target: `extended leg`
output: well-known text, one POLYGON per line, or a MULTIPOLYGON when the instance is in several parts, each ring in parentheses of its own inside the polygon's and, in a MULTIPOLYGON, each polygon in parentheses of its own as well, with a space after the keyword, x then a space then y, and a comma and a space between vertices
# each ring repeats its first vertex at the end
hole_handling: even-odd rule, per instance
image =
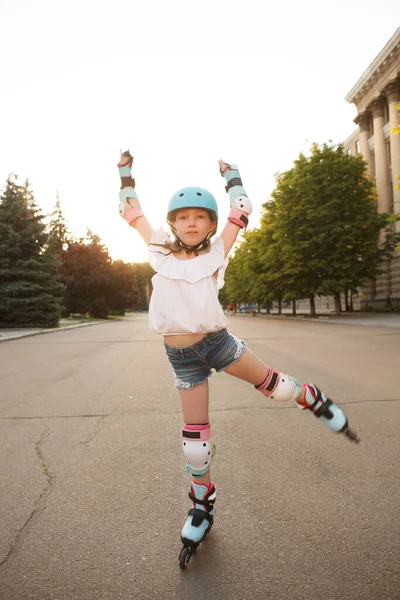
POLYGON ((347 419, 341 408, 330 399, 313 384, 301 384, 291 376, 283 374, 269 367, 249 350, 247 348, 238 361, 226 369, 227 373, 252 383, 258 390, 271 399, 280 402, 289 402, 296 401, 299 407, 311 410, 313 414, 327 424, 332 431, 345 433, 352 441, 359 441, 357 434, 349 428, 347 419))

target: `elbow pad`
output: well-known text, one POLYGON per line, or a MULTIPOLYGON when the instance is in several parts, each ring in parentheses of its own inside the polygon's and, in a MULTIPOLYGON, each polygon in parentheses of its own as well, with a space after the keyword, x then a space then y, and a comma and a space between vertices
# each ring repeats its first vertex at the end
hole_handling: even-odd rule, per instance
MULTIPOLYGON (((245 193, 238 193, 237 195, 232 193, 232 196, 230 193, 230 204, 231 208, 235 209, 235 208, 243 211, 251 215, 252 210, 253 210, 251 202, 245 193)), ((232 188, 232 192, 235 190, 232 188)))
POLYGON ((220 173, 225 179, 227 185, 225 187, 230 199, 230 205, 232 209, 239 209, 249 214, 253 211, 252 205, 242 185, 242 182, 239 171, 236 165, 232 164, 226 163, 221 160, 220 163, 220 173))

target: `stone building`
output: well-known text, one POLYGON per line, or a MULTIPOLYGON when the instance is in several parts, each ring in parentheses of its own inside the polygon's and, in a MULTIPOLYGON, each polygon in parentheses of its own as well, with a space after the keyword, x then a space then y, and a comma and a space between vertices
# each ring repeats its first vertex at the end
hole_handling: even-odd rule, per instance
MULTIPOLYGON (((359 127, 344 143, 345 149, 353 155, 361 153, 367 163, 369 176, 375 181, 378 201, 377 208, 379 212, 400 213, 400 189, 397 189, 397 177, 400 173, 400 134, 393 133, 393 128, 398 127, 400 122, 400 112, 398 108, 400 101, 400 27, 346 96, 347 102, 355 104, 358 113, 354 121, 359 127)), ((385 273, 363 291, 364 303, 377 306, 390 302, 395 305, 400 305, 400 256, 396 255, 385 267, 385 273)), ((400 233, 400 221, 395 226, 400 233)))

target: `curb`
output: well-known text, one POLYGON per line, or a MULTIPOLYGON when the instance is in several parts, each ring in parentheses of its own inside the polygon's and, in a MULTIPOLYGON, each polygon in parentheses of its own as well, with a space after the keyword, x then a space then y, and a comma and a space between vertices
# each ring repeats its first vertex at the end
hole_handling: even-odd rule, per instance
MULTIPOLYGON (((275 314, 257 313, 256 316, 257 317, 272 319, 289 320, 295 321, 297 320, 315 322, 322 321, 327 322, 337 317, 333 315, 316 315, 314 318, 309 315, 297 314, 298 315, 286 314, 275 314)), ((252 317, 252 315, 247 313, 243 314, 243 313, 238 316, 252 317)))
MULTIPOLYGON (((15 336, 11 337, 2 338, 0 333, 0 343, 5 342, 9 342, 17 340, 23 338, 57 332, 79 328, 103 324, 110 321, 104 320, 100 321, 93 323, 94 322, 89 323, 85 323, 67 326, 49 329, 45 329, 33 332, 19 334, 15 336)), ((9 330, 12 331, 12 329, 9 330)))
MULTIPOLYGON (((285 320, 295 322, 297 321, 313 323, 327 323, 335 325, 346 325, 353 326, 358 324, 362 325, 365 323, 347 322, 346 324, 346 318, 357 320, 357 316, 353 315, 317 315, 314 317, 307 315, 297 314, 299 315, 285 314, 280 315, 278 314, 273 314, 257 313, 256 317, 271 319, 285 320), (336 319, 341 319, 340 321, 336 319)), ((252 315, 247 313, 239 315, 242 316, 251 317, 252 315)), ((374 324, 374 326, 387 326, 382 324, 374 324)), ((390 324, 391 327, 399 327, 395 324, 390 324)), ((370 319, 377 318, 373 314, 370 319)), ((363 316, 359 314, 360 322, 363 316)), ((365 313, 369 315, 372 313, 365 313)))

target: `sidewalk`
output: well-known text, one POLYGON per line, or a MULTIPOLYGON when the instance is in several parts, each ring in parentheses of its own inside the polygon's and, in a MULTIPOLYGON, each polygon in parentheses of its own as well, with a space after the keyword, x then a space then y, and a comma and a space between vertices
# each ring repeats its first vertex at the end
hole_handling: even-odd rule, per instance
MULTIPOLYGON (((374 313, 370 312, 360 313, 343 313, 338 316, 332 313, 321 313, 312 318, 309 314, 301 313, 293 316, 291 311, 287 310, 280 315, 276 313, 267 314, 263 312, 256 313, 256 317, 275 319, 305 321, 316 323, 342 324, 368 326, 394 327, 396 328, 400 327, 400 314, 396 313, 374 313)), ((239 316, 253 317, 250 313, 237 313, 235 318, 239 316)))
MULTIPOLYGON (((81 322, 77 322, 70 325, 64 325, 54 328, 20 328, 0 329, 0 343, 3 342, 27 337, 55 332, 59 332, 67 330, 101 324, 107 321, 103 320, 101 321, 81 322)), ((61 319, 60 324, 70 322, 65 319, 61 319)))

